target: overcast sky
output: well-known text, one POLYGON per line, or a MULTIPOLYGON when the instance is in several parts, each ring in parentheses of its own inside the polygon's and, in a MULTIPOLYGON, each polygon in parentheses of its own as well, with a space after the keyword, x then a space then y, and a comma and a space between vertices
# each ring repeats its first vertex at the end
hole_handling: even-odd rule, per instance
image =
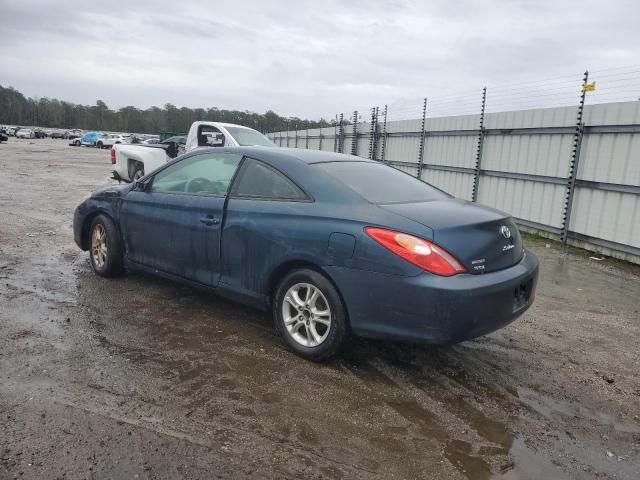
POLYGON ((586 68, 595 69, 640 64, 640 2, 636 1, 430 1, 333 1, 248 1, 113 1, 109 2, 0 0, 0 85, 11 85, 29 96, 54 97, 78 103, 93 104, 99 98, 113 108, 132 105, 142 108, 170 102, 178 106, 227 108, 262 112, 271 108, 279 114, 315 118, 405 99, 453 94, 490 85, 503 85, 582 72, 586 68))

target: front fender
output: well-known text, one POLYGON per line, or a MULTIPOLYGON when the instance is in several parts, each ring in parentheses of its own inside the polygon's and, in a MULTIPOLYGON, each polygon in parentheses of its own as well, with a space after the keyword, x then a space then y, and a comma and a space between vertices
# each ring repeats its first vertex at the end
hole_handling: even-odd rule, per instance
POLYGON ((88 244, 89 228, 96 215, 104 214, 110 217, 119 229, 119 206, 121 199, 118 193, 110 194, 109 189, 104 193, 98 196, 93 196, 80 204, 74 211, 73 230, 74 228, 74 240, 78 247, 84 251, 88 250, 89 246, 88 244))

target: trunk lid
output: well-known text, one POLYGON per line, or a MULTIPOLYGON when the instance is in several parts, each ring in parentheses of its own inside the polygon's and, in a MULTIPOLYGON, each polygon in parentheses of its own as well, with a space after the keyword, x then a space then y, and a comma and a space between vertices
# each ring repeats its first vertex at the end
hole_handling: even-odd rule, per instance
POLYGON ((384 209, 420 223, 432 229, 434 233, 433 241, 455 256, 465 267, 469 273, 478 274, 495 271, 510 267, 521 260, 523 252, 521 236, 511 216, 505 213, 467 201, 456 199, 445 199, 436 201, 379 205, 384 209))

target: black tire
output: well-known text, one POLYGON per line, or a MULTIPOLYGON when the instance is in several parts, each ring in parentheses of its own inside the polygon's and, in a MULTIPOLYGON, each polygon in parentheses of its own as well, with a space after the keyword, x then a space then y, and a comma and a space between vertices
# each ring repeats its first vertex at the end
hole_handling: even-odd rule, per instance
MULTIPOLYGON (((345 307, 338 292, 331 282, 323 275, 316 271, 309 269, 299 269, 291 272, 282 279, 275 292, 272 303, 273 307, 273 315, 277 332, 281 335, 290 349, 298 355, 308 360, 319 362, 327 360, 336 355, 348 343, 349 333, 345 307), (285 296, 290 289, 299 284, 310 284, 321 292, 330 310, 330 324, 326 337, 319 345, 311 346, 305 346, 293 337, 285 325, 284 308, 285 296)), ((303 326, 299 328, 307 328, 303 326)))
POLYGON ((74 145, 79 147, 80 145, 81 147, 81 144, 80 140, 74 140, 74 145))
POLYGON ((122 243, 118 229, 112 220, 108 216, 100 214, 95 217, 90 226, 88 242, 91 264, 95 273, 104 277, 113 277, 121 274, 124 270, 123 263, 123 250, 122 243), (100 227, 106 236, 106 255, 98 255, 95 250, 94 235, 100 227))
POLYGON ((142 167, 136 167, 131 177, 131 181, 135 181, 144 176, 144 168, 142 167))
POLYGON ((96 144, 97 148, 102 149, 104 148, 103 143, 101 142, 99 142, 96 144))

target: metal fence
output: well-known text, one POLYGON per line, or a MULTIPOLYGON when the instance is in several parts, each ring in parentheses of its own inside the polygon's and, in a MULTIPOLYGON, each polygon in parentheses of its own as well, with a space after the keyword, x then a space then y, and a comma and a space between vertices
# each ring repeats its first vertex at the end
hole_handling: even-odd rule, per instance
MULTIPOLYGON (((424 98, 419 108, 409 111, 396 108, 395 119, 390 106, 372 108, 365 114, 355 111, 350 116, 340 115, 334 125, 320 129, 270 133, 270 138, 281 147, 314 149, 347 153, 387 163, 426 181, 456 196, 510 212, 523 229, 543 234, 570 244, 640 264, 640 107, 639 94, 624 86, 612 94, 606 87, 597 100, 605 103, 587 104, 592 86, 586 74, 573 83, 573 106, 549 106, 544 102, 564 103, 544 93, 536 100, 544 108, 522 108, 525 104, 515 94, 491 103, 490 89, 483 89, 477 100, 476 114, 456 114, 434 117, 428 115, 430 102, 424 98), (413 116, 413 119, 398 119, 403 116, 413 116), (606 101, 616 99, 633 101, 606 101)), ((458 101, 450 104, 459 109, 464 105, 458 96, 458 101)), ((443 100, 438 111, 446 111, 443 100)))

